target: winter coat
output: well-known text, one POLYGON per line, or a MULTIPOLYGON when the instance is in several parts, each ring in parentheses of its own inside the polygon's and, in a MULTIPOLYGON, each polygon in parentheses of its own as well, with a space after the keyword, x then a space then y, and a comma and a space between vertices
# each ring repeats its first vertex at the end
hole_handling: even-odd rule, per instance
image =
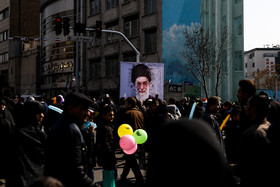
POLYGON ((272 172, 271 170, 272 166, 270 162, 271 160, 270 147, 269 140, 267 137, 267 132, 270 126, 269 122, 265 120, 261 121, 255 121, 250 123, 250 127, 242 134, 241 139, 240 158, 241 180, 241 186, 270 186, 269 183, 271 181, 269 176, 272 172))
POLYGON ((201 118, 205 121, 211 126, 214 131, 217 138, 221 144, 222 148, 223 150, 224 148, 223 139, 221 133, 219 123, 218 124, 217 119, 215 115, 208 112, 204 112, 201 118))
POLYGON ((7 153, 9 145, 8 143, 10 140, 10 136, 11 136, 15 126, 13 118, 11 114, 8 110, 8 109, 3 110, 5 111, 0 110, 0 147, 1 151, 0 158, 0 177, 2 177, 3 178, 6 174, 8 165, 7 164, 7 157, 8 157, 7 153))
POLYGON ((7 187, 26 187, 30 185, 35 179, 44 175, 44 151, 45 141, 46 137, 44 132, 37 128, 31 125, 19 128, 16 128, 14 133, 11 138, 11 141, 9 155, 9 170, 7 181, 7 187))
POLYGON ((142 112, 138 109, 135 106, 134 108, 128 109, 125 113, 125 115, 123 120, 124 122, 122 123, 126 123, 128 124, 132 127, 134 131, 138 129, 143 129, 144 127, 144 116, 142 112))
POLYGON ((85 143, 83 137, 79 128, 81 126, 80 121, 69 115, 65 114, 61 119, 60 118, 51 130, 48 136, 46 150, 46 158, 45 175, 54 177, 58 179, 67 187, 84 187, 93 186, 93 182, 86 173, 86 150, 85 143))
POLYGON ((116 164, 115 149, 114 139, 113 130, 112 124, 111 124, 107 121, 103 119, 100 119, 97 124, 98 126, 97 131, 97 135, 96 139, 97 143, 98 151, 97 150, 98 156, 98 164, 104 168, 106 170, 112 170, 114 169, 116 164))

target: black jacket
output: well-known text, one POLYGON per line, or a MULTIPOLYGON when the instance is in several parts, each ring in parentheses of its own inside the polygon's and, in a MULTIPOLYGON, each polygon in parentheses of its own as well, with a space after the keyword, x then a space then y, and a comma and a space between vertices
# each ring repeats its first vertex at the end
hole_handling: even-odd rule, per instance
POLYGON ((51 130, 47 140, 46 155, 45 175, 50 176, 57 178, 67 187, 84 187, 93 186, 93 182, 86 173, 86 149, 83 137, 79 128, 80 122, 76 119, 69 115, 64 115, 54 126, 51 130))
POLYGON ((268 121, 265 120, 261 121, 252 121, 249 128, 243 133, 241 137, 240 156, 241 181, 241 186, 247 187, 248 186, 268 186, 266 187, 278 185, 275 184, 270 184, 272 180, 271 179, 271 175, 274 171, 271 169, 273 165, 271 162, 271 158, 270 143, 269 139, 267 137, 267 132, 271 124, 268 121))
POLYGON ((30 185, 35 179, 44 175, 44 145, 46 136, 41 130, 31 125, 19 128, 16 128, 14 133, 11 138, 9 156, 9 172, 7 180, 7 187, 26 187, 30 185))
POLYGON ((104 170, 113 170, 115 167, 116 163, 115 150, 115 146, 113 130, 112 124, 103 119, 100 119, 97 124, 98 125, 97 132, 97 136, 96 138, 98 150, 98 159, 99 165, 102 165, 104 170))

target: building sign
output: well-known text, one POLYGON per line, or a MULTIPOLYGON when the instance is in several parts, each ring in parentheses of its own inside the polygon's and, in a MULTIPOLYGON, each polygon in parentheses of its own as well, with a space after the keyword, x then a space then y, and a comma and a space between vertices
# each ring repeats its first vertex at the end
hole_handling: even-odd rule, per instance
POLYGON ((67 38, 68 41, 72 41, 85 42, 90 42, 91 43, 95 41, 95 38, 93 37, 79 36, 74 36, 68 35, 67 38))
POLYGON ((182 93, 183 87, 182 85, 171 85, 173 84, 169 85, 169 92, 173 92, 182 93))
POLYGON ((67 60, 65 61, 57 61, 46 63, 43 65, 43 75, 56 73, 63 72, 73 72, 74 70, 74 64, 72 60, 67 60))

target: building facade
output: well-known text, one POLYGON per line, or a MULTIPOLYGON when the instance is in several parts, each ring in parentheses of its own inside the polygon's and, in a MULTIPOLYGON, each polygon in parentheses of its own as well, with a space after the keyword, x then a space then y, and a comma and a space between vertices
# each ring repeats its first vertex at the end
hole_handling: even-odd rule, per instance
MULTIPOLYGON (((120 61, 136 61, 136 53, 126 42, 123 38, 115 34, 107 33, 103 33, 101 39, 95 38, 95 32, 88 32, 80 35, 93 37, 95 42, 88 43, 80 42, 78 52, 76 52, 77 41, 67 41, 67 37, 62 35, 56 36, 54 28, 55 20, 57 16, 70 18, 70 25, 74 27, 74 22, 86 23, 86 27, 93 28, 96 26, 96 21, 102 21, 102 25, 103 29, 112 30, 116 30, 124 33, 131 42, 141 53, 140 62, 161 62, 161 7, 156 0, 149 1, 129 0, 108 0, 104 1, 100 0, 75 1, 59 0, 55 1, 49 0, 41 0, 41 60, 41 71, 42 81, 41 88, 46 94, 53 95, 63 92, 73 91, 79 79, 79 87, 80 91, 94 96, 98 96, 107 93, 115 97, 119 97, 120 77, 120 61), (79 62, 79 72, 75 71, 77 59, 79 62), (79 18, 76 20, 77 7, 79 7, 79 18)), ((72 29, 69 35, 74 35, 72 29)))
MULTIPOLYGON (((64 93, 65 95, 71 88, 72 80, 74 76, 75 68, 75 43, 72 41, 67 41, 67 37, 63 35, 63 33, 57 36, 55 30, 55 19, 58 17, 64 18, 65 17, 70 17, 70 24, 73 26, 75 14, 74 13, 74 1, 64 0, 59 0, 55 1, 51 0, 41 0, 40 4, 41 34, 41 40, 40 63, 41 90, 44 94, 52 96, 64 93)), ((74 34, 71 29, 70 35, 74 34)))
POLYGON ((11 94, 32 94, 38 92, 38 82, 36 74, 38 52, 37 47, 39 46, 39 42, 33 39, 39 37, 39 30, 40 26, 39 21, 39 2, 35 0, 27 1, 16 1, 2 0, 0 3, 0 87, 1 91, 0 96, 6 93, 11 94))
POLYGON ((246 51, 244 55, 245 71, 245 78, 247 79, 254 80, 259 90, 260 89, 266 89, 264 86, 264 79, 268 77, 272 77, 276 72, 279 73, 280 57, 280 48, 275 47, 273 48, 256 48, 249 51, 246 51))
MULTIPOLYGON (((219 91, 219 96, 224 100, 228 100, 235 101, 238 88, 238 84, 239 80, 244 79, 244 63, 243 59, 244 43, 243 3, 243 0, 202 0, 201 7, 201 17, 202 27, 210 32, 214 32, 217 41, 221 40, 222 34, 226 28, 229 44, 226 49, 224 49, 222 61, 223 69, 221 76, 221 85, 219 91)), ((210 77, 208 81, 209 95, 215 95, 215 77, 215 72, 212 72, 214 76, 210 77)))
MULTIPOLYGON (((228 38, 232 40, 231 44, 225 51, 224 65, 231 71, 225 77, 220 88, 220 95, 223 99, 235 100, 239 80, 244 78, 243 49, 243 0, 232 1, 228 0, 195 1, 191 0, 179 0, 175 2, 166 0, 89 0, 85 1, 75 0, 41 0, 40 16, 41 22, 41 53, 40 57, 41 71, 41 88, 44 93, 51 95, 56 95, 62 92, 66 93, 75 89, 96 97, 107 93, 115 98, 119 98, 120 80, 120 61, 136 61, 136 53, 123 38, 116 34, 102 32, 102 38, 96 38, 95 32, 87 32, 83 34, 75 33, 71 30, 70 35, 76 35, 92 37, 91 43, 68 41, 66 37, 62 35, 56 36, 54 27, 56 17, 69 17, 71 27, 76 22, 85 23, 88 28, 95 28, 97 21, 102 21, 102 29, 120 31, 126 36, 140 53, 140 62, 150 62, 165 63, 165 82, 172 78, 172 83, 183 85, 192 85, 197 84, 192 76, 186 72, 185 63, 181 57, 181 52, 184 47, 184 30, 197 23, 216 32, 218 38, 222 27, 227 27, 229 34, 228 38)), ((214 81, 209 79, 208 83, 210 95, 214 95, 214 81)), ((169 90, 165 88, 165 99, 170 97, 169 90)), ((177 93, 178 97, 184 96, 185 89, 179 93, 177 93)))
MULTIPOLYGON (((87 0, 87 6, 88 8, 86 12, 87 22, 87 27, 95 27, 96 21, 101 20, 103 24, 103 29, 112 30, 116 30, 122 32, 140 52, 140 62, 162 62, 162 50, 161 52, 162 40, 161 35, 162 31, 161 6, 160 1, 156 0, 108 0, 104 1, 98 0, 87 0)), ((86 71, 83 72, 86 74, 86 83, 88 92, 98 95, 108 93, 111 95, 119 95, 120 81, 120 61, 136 62, 136 53, 128 44, 128 43, 119 36, 115 34, 107 33, 103 33, 102 38, 97 40, 93 43, 87 45, 87 64, 86 71)), ((89 33, 89 35, 94 36, 94 33, 89 33)))

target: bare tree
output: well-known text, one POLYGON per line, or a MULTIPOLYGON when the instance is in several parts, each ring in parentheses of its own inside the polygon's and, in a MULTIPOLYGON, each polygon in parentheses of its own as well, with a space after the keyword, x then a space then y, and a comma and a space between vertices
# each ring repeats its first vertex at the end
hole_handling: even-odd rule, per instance
POLYGON ((216 95, 219 96, 219 88, 223 80, 221 77, 223 73, 223 75, 228 75, 230 68, 226 66, 226 63, 223 63, 223 55, 227 55, 228 46, 230 46, 231 41, 228 36, 229 36, 227 30, 225 29, 221 32, 219 37, 216 37, 216 33, 208 30, 204 30, 200 25, 195 25, 191 28, 187 28, 184 32, 185 38, 185 48, 180 55, 185 59, 186 63, 186 70, 192 73, 192 74, 198 81, 202 87, 204 91, 207 98, 209 97, 209 89, 207 86, 207 82, 208 78, 215 78, 215 87, 216 95))
POLYGON ((255 75, 254 83, 256 84, 257 88, 271 90, 273 92, 275 100, 276 98, 277 93, 276 93, 280 85, 280 82, 278 81, 279 77, 279 75, 276 71, 280 69, 280 66, 278 65, 276 65, 275 68, 275 72, 270 72, 267 70, 263 70, 256 73, 255 71, 255 75))

